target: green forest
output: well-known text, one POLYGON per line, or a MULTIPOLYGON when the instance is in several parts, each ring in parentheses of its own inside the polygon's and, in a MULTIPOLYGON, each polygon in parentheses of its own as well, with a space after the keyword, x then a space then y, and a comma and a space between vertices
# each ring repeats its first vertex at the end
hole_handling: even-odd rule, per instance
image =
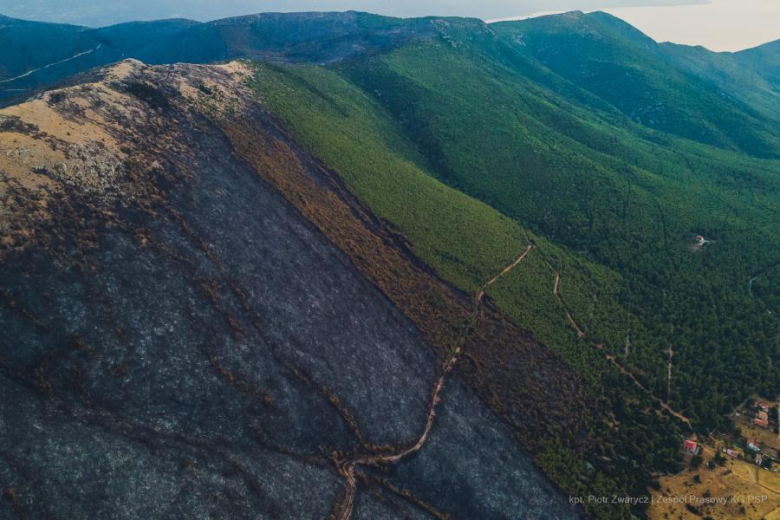
MULTIPOLYGON (((450 22, 439 37, 412 43, 373 57, 328 65, 257 65, 250 84, 261 102, 316 156, 345 179, 355 194, 408 239, 415 252, 452 284, 472 292, 532 243, 537 246, 523 265, 488 291, 499 307, 558 354, 589 381, 591 394, 604 414, 589 433, 599 447, 591 453, 576 453, 552 440, 536 460, 568 493, 643 493, 655 472, 678 469, 679 436, 691 427, 698 432, 731 431, 727 413, 750 394, 772 395, 778 389, 778 282, 780 278, 780 164, 771 153, 755 154, 736 136, 718 141, 705 134, 698 141, 672 127, 652 128, 629 116, 618 103, 551 71, 526 48, 513 47, 511 26, 497 33, 474 32, 467 22, 450 22)), ((601 518, 627 514, 627 508, 591 511, 601 518)), ((713 121, 732 134, 740 129, 730 121, 713 121)), ((695 88, 686 103, 708 103, 695 88)), ((688 125, 698 115, 694 110, 676 115, 688 125)), ((774 121, 768 112, 761 123, 768 127, 774 121)), ((778 136, 761 134, 774 147, 778 136)))

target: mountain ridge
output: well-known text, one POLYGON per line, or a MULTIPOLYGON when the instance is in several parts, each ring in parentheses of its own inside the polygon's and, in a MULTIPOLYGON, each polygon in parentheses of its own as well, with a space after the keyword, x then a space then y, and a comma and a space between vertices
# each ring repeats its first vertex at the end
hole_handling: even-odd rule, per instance
MULTIPOLYGON (((43 69, 37 72, 0 61, 0 70, 9 70, 1 85, 0 98, 18 97, 27 90, 43 87, 80 71, 129 57, 153 64, 185 62, 215 62, 241 58, 325 63, 385 52, 420 39, 453 36, 463 22, 502 33, 502 37, 533 59, 558 69, 553 71, 615 106, 641 124, 710 144, 726 147, 739 147, 751 153, 769 153, 774 157, 780 153, 780 145, 773 142, 771 127, 780 119, 776 101, 778 81, 764 65, 775 60, 772 43, 760 47, 755 51, 729 54, 713 53, 700 49, 658 44, 628 24, 608 14, 575 12, 514 22, 500 22, 488 25, 478 20, 430 17, 409 19, 391 18, 351 11, 327 13, 264 13, 202 23, 185 20, 170 20, 124 24, 100 29, 68 28, 68 36, 77 52, 95 51, 73 60, 76 51, 55 56, 33 58, 22 51, 8 54, 5 58, 40 65, 43 69), (565 27, 587 29, 606 59, 594 64, 604 77, 627 75, 619 89, 614 80, 604 85, 585 83, 570 74, 588 73, 580 58, 575 68, 544 61, 543 49, 530 49, 525 41, 520 49, 511 38, 528 37, 536 31, 548 39, 552 37, 551 28, 565 22, 565 27), (696 89, 694 106, 674 108, 677 92, 694 84, 696 89), (642 62, 664 64, 641 72, 623 64, 642 62), (460 23, 452 28, 436 27, 438 20, 460 23), (711 113, 704 113, 702 106, 712 106, 711 113), (667 107, 660 111, 654 107, 661 102, 667 107)), ((596 48, 589 45, 579 49, 593 59, 596 48)), ((571 40, 576 31, 565 37, 571 40)), ((34 49, 32 42, 25 49, 34 49)))
MULTIPOLYGON (((80 427, 121 456, 140 461, 119 481, 155 487, 145 516, 156 516, 167 503, 188 516, 267 515, 442 518, 503 518, 524 510, 530 516, 578 517, 565 496, 647 496, 660 475, 681 472, 680 440, 691 436, 739 439, 729 412, 752 394, 774 398, 778 380, 780 166, 776 120, 780 104, 772 86, 771 45, 741 69, 747 58, 655 43, 611 16, 575 14, 501 25, 456 18, 393 19, 358 13, 270 15, 209 25, 177 20, 112 28, 97 39, 74 40, 83 56, 46 69, 27 86, 59 84, 0 110, 0 339, 0 387, 10 408, 35 409, 35 420, 60 431, 82 416, 80 427), (164 63, 148 64, 122 55, 121 48, 164 63), (311 501, 302 486, 308 478, 317 481, 311 501), (165 63, 177 56, 208 63, 165 63)), ((39 438, 0 437, 13 489, 4 505, 34 516, 62 505, 61 488, 39 484, 61 475, 39 438)), ((119 502, 138 516, 140 503, 118 488, 91 502, 92 482, 80 483, 71 513, 95 517, 119 502)), ((643 504, 584 504, 586 513, 601 520, 664 514, 643 504)), ((81 465, 104 468, 107 463, 74 438, 57 434, 56 450, 76 450, 81 465)))
MULTIPOLYGON (((0 357, 0 391, 8 392, 3 406, 41 401, 53 410, 45 416, 51 444, 70 450, 123 485, 153 483, 155 501, 129 501, 121 507, 129 516, 167 511, 171 487, 194 493, 210 489, 210 499, 189 498, 177 506, 193 514, 283 514, 318 516, 340 510, 341 481, 336 468, 340 457, 401 449, 424 422, 429 392, 457 335, 475 364, 447 378, 447 397, 437 411, 434 447, 389 481, 381 501, 360 490, 356 508, 384 516, 418 510, 420 502, 433 510, 456 507, 460 514, 489 516, 498 510, 577 517, 580 513, 551 487, 522 453, 517 437, 531 450, 552 429, 565 439, 582 428, 584 403, 580 379, 542 344, 512 322, 485 297, 479 313, 471 313, 471 297, 436 275, 328 169, 288 137, 243 83, 252 72, 245 64, 153 66, 129 60, 97 72, 89 82, 46 93, 24 105, 0 110, 0 144, 15 151, 3 159, 3 228, 9 230, 0 248, 2 342, 16 336, 15 347, 0 357), (99 453, 85 454, 86 446, 59 431, 73 426, 72 412, 89 439, 105 428, 98 443, 131 460, 119 475, 99 453), (498 467, 482 456, 462 461, 454 455, 470 444, 505 452, 505 462, 498 467), (500 494, 492 487, 460 492, 475 464, 496 479, 500 494), (54 288, 51 300, 41 301, 25 280, 31 271, 54 288), (523 475, 522 485, 546 498, 526 504, 509 475, 523 475), (416 475, 449 465, 436 487, 416 475), (105 293, 93 300, 62 293, 71 282, 90 294, 105 293), (81 316, 63 330, 62 313, 76 305, 81 316), (223 483, 217 486, 188 476, 191 467, 223 483), (396 486, 403 486, 414 500, 393 500, 396 486), (498 414, 525 418, 511 427, 498 414), (329 433, 324 436, 306 428, 313 421, 329 433), (504 406, 488 406, 490 396, 502 396, 504 406), (253 243, 251 263, 240 251, 253 243), (511 376, 518 371, 530 374, 522 383, 511 376), (151 398, 158 404, 152 411, 141 404, 151 398), (179 441, 182 427, 196 432, 179 441), (167 417, 167 426, 152 426, 160 417, 167 417), (134 384, 152 377, 153 386, 134 384), (171 325, 155 333, 149 326, 171 325)), ((77 516, 99 515, 124 499, 123 491, 111 489, 96 499, 93 480, 68 485, 69 503, 59 503, 66 488, 38 484, 59 475, 57 467, 38 463, 48 456, 37 437, 22 439, 4 430, 0 451, 10 457, 22 446, 34 453, 7 472, 19 510, 31 515, 63 510, 77 516)))

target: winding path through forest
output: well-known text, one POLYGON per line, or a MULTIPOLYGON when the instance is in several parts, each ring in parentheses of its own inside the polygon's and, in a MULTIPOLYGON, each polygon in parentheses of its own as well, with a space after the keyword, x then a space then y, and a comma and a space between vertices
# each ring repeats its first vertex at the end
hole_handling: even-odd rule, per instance
POLYGON ((668 349, 668 353, 669 359, 668 357, 667 380, 667 403, 670 399, 671 393, 671 384, 673 367, 673 363, 674 351, 672 345, 670 344, 668 349))
POLYGON ((522 262, 535 246, 529 244, 523 253, 496 276, 482 286, 476 297, 474 307, 466 327, 457 339, 453 348, 443 364, 441 373, 433 386, 426 423, 422 433, 414 445, 395 453, 365 455, 349 459, 336 460, 336 465, 340 474, 344 477, 346 484, 345 496, 334 508, 335 517, 339 520, 349 520, 352 515, 357 492, 356 469, 360 466, 366 466, 395 463, 421 450, 426 442, 434 424, 437 408, 441 400, 441 394, 447 376, 456 365, 466 339, 476 322, 480 308, 487 290, 504 276, 508 274, 522 262))
MULTIPOLYGON (((604 356, 617 368, 620 373, 630 378, 635 385, 647 394, 672 416, 684 423, 690 428, 692 428, 691 420, 679 412, 675 410, 665 401, 657 397, 651 392, 638 380, 634 374, 619 363, 614 355, 608 353, 604 356)), ((553 293, 558 299, 559 303, 564 310, 568 320, 580 339, 588 341, 596 348, 601 351, 605 351, 605 345, 593 342, 588 339, 586 334, 574 319, 559 292, 560 274, 550 265, 555 274, 555 280, 553 293)), ((673 352, 670 346, 669 353, 670 353, 669 364, 669 384, 671 376, 671 368, 673 352)))

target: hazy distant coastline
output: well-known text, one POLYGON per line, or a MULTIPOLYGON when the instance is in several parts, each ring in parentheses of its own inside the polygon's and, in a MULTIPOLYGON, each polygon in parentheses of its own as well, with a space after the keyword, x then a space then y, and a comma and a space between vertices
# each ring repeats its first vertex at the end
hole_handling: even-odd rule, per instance
POLYGON ((223 0, 219 2, 208 0, 119 0, 108 3, 102 0, 33 0, 12 3, 8 0, 0 0, 0 14, 16 18, 99 27, 132 21, 154 20, 168 18, 185 18, 202 21, 263 12, 326 11, 359 10, 383 15, 407 17, 431 15, 475 17, 485 19, 493 19, 522 16, 549 11, 590 10, 636 6, 657 6, 706 4, 708 0, 485 0, 478 2, 471 0, 396 0, 389 2, 378 0, 223 0))

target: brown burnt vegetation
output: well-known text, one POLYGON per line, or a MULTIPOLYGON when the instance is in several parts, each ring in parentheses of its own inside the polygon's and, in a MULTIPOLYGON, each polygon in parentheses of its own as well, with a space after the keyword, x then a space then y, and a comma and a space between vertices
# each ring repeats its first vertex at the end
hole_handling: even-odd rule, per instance
POLYGON ((256 397, 267 405, 274 406, 274 400, 266 391, 255 384, 251 383, 247 379, 225 367, 221 364, 216 354, 210 353, 208 358, 211 365, 227 383, 237 388, 246 394, 256 397))
MULTIPOLYGON (((35 243, 65 263, 89 269, 89 252, 97 249, 100 230, 108 227, 123 228, 143 247, 155 247, 174 261, 177 256, 119 215, 122 206, 130 204, 137 210, 177 222, 198 248, 213 260, 207 246, 165 200, 165 187, 185 182, 189 165, 169 164, 167 151, 174 148, 197 163, 197 157, 177 131, 181 118, 200 125, 196 111, 208 114, 222 129, 239 157, 285 197, 310 222, 351 258, 358 271, 375 284, 417 327, 442 360, 446 358, 471 313, 472 298, 449 285, 415 257, 404 239, 375 217, 351 192, 338 176, 301 151, 270 115, 259 109, 241 87, 230 67, 181 67, 174 79, 154 69, 132 64, 122 64, 127 69, 105 74, 97 86, 78 86, 48 95, 47 108, 77 127, 88 124, 99 127, 105 136, 85 144, 68 141, 69 135, 51 135, 17 117, 3 116, 0 130, 47 141, 47 147, 88 166, 85 170, 101 172, 94 165, 108 165, 115 175, 99 175, 103 193, 110 188, 118 195, 120 210, 95 195, 95 190, 83 189, 92 179, 73 176, 73 170, 41 163, 38 174, 50 181, 42 187, 32 187, 9 177, 4 196, 13 198, 6 211, 14 216, 25 215, 24 223, 13 225, 0 244, 0 255, 35 243), (34 211, 45 198, 46 214, 34 211), (109 142, 121 143, 120 150, 112 150, 109 142), (121 164, 115 164, 113 157, 123 157, 121 164)), ((549 435, 565 436, 581 429, 585 407, 576 376, 543 346, 489 304, 481 311, 476 329, 467 337, 465 364, 459 369, 492 407, 515 427, 526 445, 533 449, 536 439, 549 435)), ((216 287, 213 280, 201 279, 200 290, 217 309, 223 287, 216 287)), ((237 338, 245 334, 240 324, 227 313, 220 311, 237 338)), ((240 286, 229 288, 246 309, 246 296, 240 286)), ((259 318, 254 317, 254 327, 260 327, 259 318)), ((353 432, 360 429, 349 420, 353 432)), ((36 378, 45 389, 43 378, 36 378)))
MULTIPOLYGON (((242 118, 216 118, 239 157, 247 161, 260 176, 272 185, 331 241, 349 256, 359 271, 382 291, 417 327, 441 359, 445 359, 468 319, 472 304, 471 297, 449 285, 413 255, 403 238, 393 232, 356 199, 338 176, 304 154, 271 116, 251 106, 242 118)), ((467 336, 464 350, 468 359, 460 371, 488 404, 512 426, 525 446, 534 453, 544 438, 558 437, 577 444, 583 441, 578 434, 583 431, 588 409, 578 377, 546 347, 516 325, 487 300, 473 330, 467 336)))
POLYGON ((4 498, 8 500, 12 503, 15 513, 20 520, 26 520, 29 516, 26 511, 20 494, 17 488, 9 487, 5 489, 3 494, 4 498))
MULTIPOLYGON (((185 182, 190 171, 188 164, 173 164, 169 158, 171 149, 195 162, 194 152, 178 131, 178 121, 192 117, 175 86, 138 64, 123 63, 98 76, 97 83, 78 85, 43 95, 20 106, 0 111, 0 143, 4 157, 0 162, 0 262, 5 262, 29 249, 39 252, 63 269, 75 269, 87 276, 96 268, 94 254, 99 250, 101 237, 107 230, 118 230, 135 239, 140 247, 153 247, 171 261, 187 262, 164 246, 153 241, 150 234, 138 225, 133 215, 139 212, 154 218, 164 217, 178 224, 199 249, 209 253, 202 239, 197 237, 166 200, 166 189, 185 182), (172 117, 159 117, 162 111, 172 117)), ((58 390, 48 376, 48 368, 67 352, 76 352, 83 358, 89 357, 94 349, 77 336, 69 342, 45 352, 28 368, 13 366, 0 356, 0 368, 47 397, 58 390)), ((202 277, 192 270, 200 291, 220 314, 237 337, 243 336, 242 325, 223 308, 220 301, 222 288, 213 280, 202 277)), ((272 400, 265 391, 220 364, 214 353, 204 353, 213 367, 228 383, 270 405, 272 400)), ((37 329, 45 330, 44 317, 23 305, 5 287, 0 287, 0 309, 17 315, 37 329)), ((88 400, 86 371, 74 365, 68 382, 88 400)), ((110 369, 116 378, 124 377, 126 367, 118 363, 110 369)), ((243 293, 239 286, 228 288, 240 298, 243 293)))
MULTIPOLYGON (((284 130, 244 92, 233 71, 217 67, 182 66, 175 72, 122 64, 93 86, 76 86, 39 100, 62 126, 46 129, 13 116, 0 116, 0 134, 42 147, 29 147, 31 159, 14 157, 14 172, 0 166, 0 261, 29 247, 38 247, 58 263, 88 272, 94 269, 93 254, 99 247, 101 233, 108 229, 120 230, 143 248, 153 248, 167 261, 181 263, 197 284, 197 290, 223 318, 238 340, 251 328, 261 329, 261 318, 250 311, 246 290, 237 283, 221 283, 202 275, 180 255, 153 239, 152 234, 138 225, 132 215, 139 213, 178 224, 184 236, 221 270, 208 246, 167 201, 167 190, 188 181, 189 173, 197 163, 197 143, 190 143, 178 129, 182 122, 205 129, 209 118, 224 132, 237 157, 280 193, 308 221, 350 258, 357 270, 385 295, 414 324, 442 361, 448 358, 457 339, 465 337, 463 361, 456 370, 515 431, 525 447, 534 454, 543 438, 556 437, 577 443, 576 433, 583 429, 588 410, 578 376, 546 348, 486 300, 473 322, 474 297, 452 287, 413 254, 408 244, 355 197, 339 176, 302 151, 284 130), (236 320, 225 307, 226 293, 233 296, 250 320, 236 320), (91 132, 89 139, 77 138, 75 131, 91 132), (208 100, 220 96, 225 99, 215 106, 208 100), (173 155, 191 162, 173 164, 173 155)), ((225 363, 216 351, 203 351, 203 355, 219 378, 270 407, 275 405, 268 392, 225 363)), ((393 447, 368 444, 353 413, 334 392, 299 371, 296 375, 317 388, 337 410, 364 450, 376 453, 388 451, 393 447)), ((58 391, 47 377, 47 367, 60 353, 49 352, 19 378, 47 396, 58 391)), ((0 289, 0 304, 42 328, 41 320, 0 289)), ((86 371, 74 365, 69 382, 89 401, 86 371)), ((88 359, 93 350, 78 337, 62 348, 88 359)), ((442 514, 387 483, 380 485, 438 516, 442 514)), ((127 367, 115 363, 110 369, 115 378, 125 377, 127 367)), ((266 437, 261 426, 257 427, 258 440, 266 437)), ((0 368, 14 372, 0 357, 0 368)))
POLYGON ((84 261, 82 253, 96 248, 96 233, 102 227, 121 223, 116 213, 117 206, 138 205, 149 207, 160 199, 148 172, 165 148, 176 145, 171 122, 155 116, 143 105, 146 101, 123 94, 123 84, 100 83, 76 86, 46 94, 0 113, 0 141, 5 157, 0 166, 0 228, 3 232, 0 244, 0 258, 32 246, 38 246, 57 257, 64 264, 78 264, 84 261))

